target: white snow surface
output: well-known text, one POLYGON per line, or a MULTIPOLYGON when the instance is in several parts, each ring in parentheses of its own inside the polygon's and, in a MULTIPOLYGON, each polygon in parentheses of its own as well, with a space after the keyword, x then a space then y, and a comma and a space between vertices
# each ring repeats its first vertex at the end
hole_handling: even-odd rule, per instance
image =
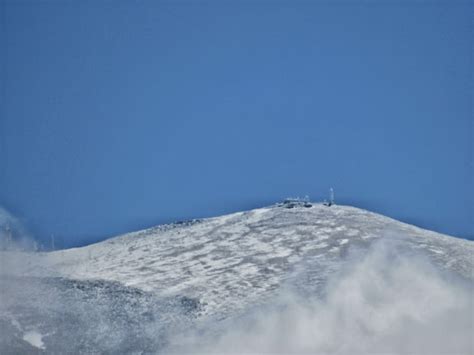
MULTIPOLYGON (((473 265, 474 243, 425 230, 367 211, 349 206, 313 204, 310 208, 300 206, 290 209, 277 205, 188 223, 165 225, 123 235, 84 247, 44 253, 28 253, 23 259, 20 252, 1 252, 2 266, 0 273, 27 276, 57 276, 81 280, 99 279, 115 281, 163 296, 183 295, 199 299, 203 306, 202 317, 224 318, 230 313, 263 303, 284 286, 295 287, 302 283, 317 292, 319 286, 337 269, 338 261, 345 257, 349 251, 364 247, 376 240, 401 238, 406 247, 425 253, 438 267, 455 272, 463 278, 473 281, 473 265)), ((28 337, 39 346, 38 336, 28 337)))
POLYGON ((45 348, 44 344, 42 340, 42 334, 36 331, 32 330, 33 331, 27 331, 23 336, 23 340, 24 340, 33 346, 37 348, 42 349, 44 350, 45 348))

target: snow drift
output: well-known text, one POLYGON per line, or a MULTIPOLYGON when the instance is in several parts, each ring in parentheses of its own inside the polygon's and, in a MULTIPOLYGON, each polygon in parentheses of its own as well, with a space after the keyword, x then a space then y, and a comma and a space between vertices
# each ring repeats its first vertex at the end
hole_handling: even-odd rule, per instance
POLYGON ((473 353, 473 243, 417 228, 374 213, 347 206, 308 204, 280 205, 213 218, 160 226, 132 233, 81 248, 37 253, 11 250, 0 252, 1 301, 0 306, 0 349, 4 352, 34 352, 117 353, 148 352, 157 353, 262 353, 289 352, 330 354, 377 353, 473 353))

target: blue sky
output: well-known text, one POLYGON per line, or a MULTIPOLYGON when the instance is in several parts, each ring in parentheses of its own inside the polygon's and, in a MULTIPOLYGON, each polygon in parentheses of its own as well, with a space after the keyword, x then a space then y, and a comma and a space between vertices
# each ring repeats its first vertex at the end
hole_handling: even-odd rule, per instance
POLYGON ((462 237, 474 237, 473 136, 473 4, 469 1, 140 1, 1 1, 1 29, 0 204, 24 221, 34 235, 45 241, 54 233, 64 246, 79 245, 128 231, 174 220, 217 215, 272 203, 287 196, 309 195, 316 200, 326 198, 328 188, 333 185, 338 202, 366 208, 427 228, 462 237))

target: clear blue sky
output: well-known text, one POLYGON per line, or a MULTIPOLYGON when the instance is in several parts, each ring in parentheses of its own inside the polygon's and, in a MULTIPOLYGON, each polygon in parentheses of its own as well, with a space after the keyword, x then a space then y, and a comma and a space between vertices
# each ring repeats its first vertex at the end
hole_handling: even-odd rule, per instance
POLYGON ((474 237, 473 136, 473 2, 452 0, 438 1, 289 1, 42 1, 0 0, 1 21, 0 204, 23 220, 35 236, 46 241, 53 232, 66 246, 79 245, 121 233, 173 220, 217 215, 272 203, 287 196, 308 195, 318 200, 326 197, 328 188, 333 185, 338 202, 366 208, 424 227, 457 236, 474 237))

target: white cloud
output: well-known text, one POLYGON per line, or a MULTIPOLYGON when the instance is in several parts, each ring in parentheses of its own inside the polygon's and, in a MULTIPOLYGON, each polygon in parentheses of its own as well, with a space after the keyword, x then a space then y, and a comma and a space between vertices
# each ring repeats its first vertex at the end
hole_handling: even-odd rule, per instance
POLYGON ((9 249, 14 249, 29 250, 34 249, 36 244, 21 221, 10 213, 4 208, 0 205, 0 250, 9 249))
POLYGON ((473 337, 473 319, 472 284, 437 270, 422 256, 403 249, 402 244, 382 242, 377 244, 365 255, 353 253, 351 260, 346 263, 342 271, 328 282, 322 299, 303 299, 296 293, 286 293, 272 306, 225 325, 223 331, 206 331, 202 335, 192 334, 185 338, 173 342, 184 344, 177 351, 197 353, 292 353, 347 354, 391 353, 402 354, 472 354, 474 350, 473 337))

